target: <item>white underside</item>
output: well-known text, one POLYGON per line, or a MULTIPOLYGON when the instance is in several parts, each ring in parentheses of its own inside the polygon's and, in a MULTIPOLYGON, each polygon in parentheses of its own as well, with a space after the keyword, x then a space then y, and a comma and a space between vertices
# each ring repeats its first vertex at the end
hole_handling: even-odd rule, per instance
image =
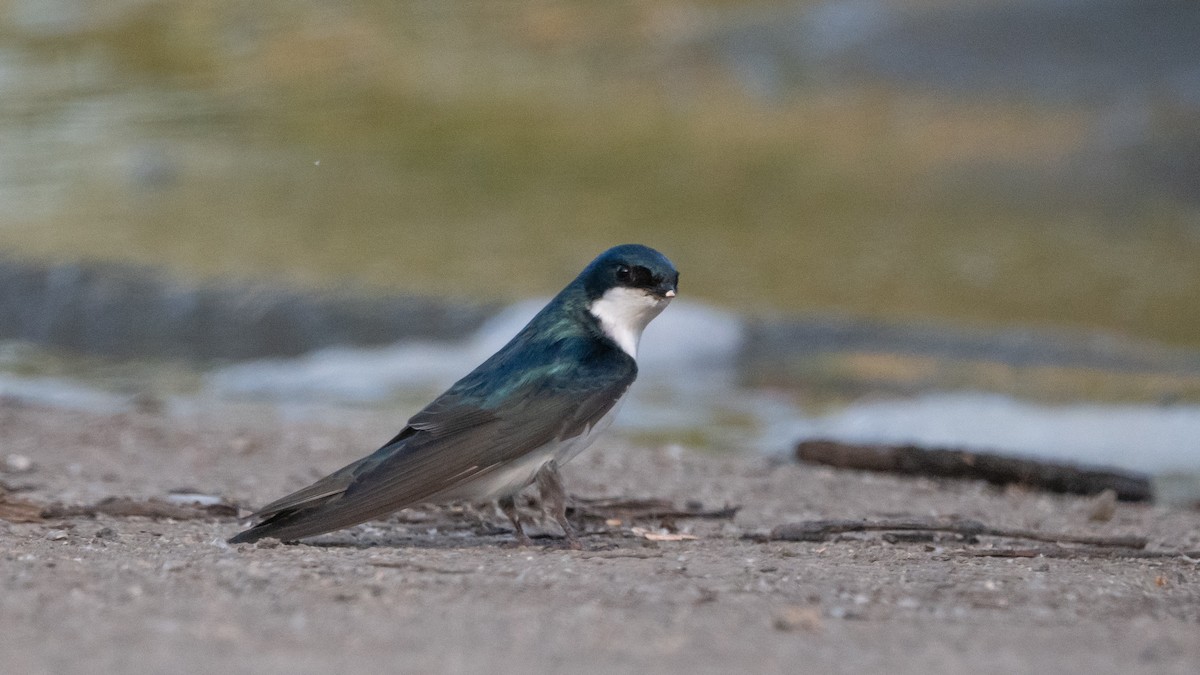
POLYGON ((635 358, 642 333, 651 320, 659 314, 669 302, 669 298, 662 298, 642 290, 615 286, 590 305, 589 310, 596 317, 605 333, 621 347, 626 353, 635 358))
POLYGON ((547 462, 554 460, 560 467, 572 459, 591 444, 597 436, 610 426, 622 403, 623 397, 601 418, 592 426, 579 435, 568 439, 557 440, 527 453, 519 459, 484 472, 472 480, 440 492, 430 498, 429 502, 470 501, 483 501, 512 495, 533 483, 536 474, 547 462))

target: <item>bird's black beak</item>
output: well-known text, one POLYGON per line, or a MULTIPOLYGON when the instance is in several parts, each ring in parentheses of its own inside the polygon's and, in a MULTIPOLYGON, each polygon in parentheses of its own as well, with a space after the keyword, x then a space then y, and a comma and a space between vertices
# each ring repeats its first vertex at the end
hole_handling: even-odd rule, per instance
POLYGON ((677 280, 664 280, 653 289, 654 294, 659 297, 665 299, 673 299, 677 294, 677 280))

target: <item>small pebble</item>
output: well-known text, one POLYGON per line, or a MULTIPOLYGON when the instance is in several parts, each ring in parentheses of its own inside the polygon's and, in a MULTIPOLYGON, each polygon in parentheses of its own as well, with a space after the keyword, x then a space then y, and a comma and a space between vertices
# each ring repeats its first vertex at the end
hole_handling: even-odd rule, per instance
POLYGON ((223 498, 219 496, 192 492, 174 492, 167 495, 165 499, 168 502, 173 504, 209 506, 223 504, 223 498))
POLYGON ((252 453, 258 448, 258 444, 254 439, 244 436, 238 436, 230 441, 230 448, 236 453, 242 455, 247 455, 252 453))
POLYGON ((1117 495, 1115 491, 1111 489, 1106 489, 1094 498, 1090 506, 1088 516, 1090 521, 1099 522, 1108 522, 1114 517, 1117 506, 1117 495))
POLYGON ((4 464, 5 471, 12 473, 25 473, 33 470, 33 461, 27 456, 19 454, 10 454, 6 456, 4 464))
POLYGON ((823 627, 821 613, 817 607, 791 606, 785 608, 776 614, 773 619, 773 625, 777 630, 790 632, 794 631, 819 632, 823 627))
POLYGON ((68 534, 65 530, 57 529, 51 529, 45 535, 45 539, 52 541, 60 541, 68 538, 68 534))

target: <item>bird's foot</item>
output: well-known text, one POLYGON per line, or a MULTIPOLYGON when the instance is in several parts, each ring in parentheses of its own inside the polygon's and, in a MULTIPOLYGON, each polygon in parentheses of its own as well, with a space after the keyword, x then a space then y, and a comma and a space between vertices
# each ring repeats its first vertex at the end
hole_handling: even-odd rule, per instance
POLYGON ((512 524, 514 529, 514 537, 518 547, 529 547, 533 546, 533 542, 525 532, 516 507, 514 498, 511 496, 499 499, 498 503, 500 507, 512 524))
POLYGON ((560 519, 556 519, 563 531, 567 548, 571 550, 583 550, 584 547, 574 528, 564 515, 560 519))
POLYGON ((561 482, 556 462, 552 460, 543 465, 534 478, 539 490, 543 511, 551 515, 561 528, 567 541, 568 548, 572 550, 583 550, 582 545, 566 516, 566 494, 561 482))

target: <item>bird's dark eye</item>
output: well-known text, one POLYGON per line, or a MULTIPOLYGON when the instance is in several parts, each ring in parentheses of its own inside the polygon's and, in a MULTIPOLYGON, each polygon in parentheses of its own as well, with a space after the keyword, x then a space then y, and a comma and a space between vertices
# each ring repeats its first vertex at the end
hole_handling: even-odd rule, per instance
POLYGON ((641 266, 634 266, 630 273, 632 284, 638 287, 648 287, 654 285, 653 276, 648 268, 641 266))
POLYGON ((623 264, 616 267, 616 278, 619 283, 625 286, 636 288, 650 288, 656 284, 656 280, 653 274, 648 268, 638 265, 631 266, 623 264))
POLYGON ((641 265, 617 265, 617 281, 620 285, 635 288, 648 288, 654 286, 659 280, 655 278, 654 273, 641 265))

